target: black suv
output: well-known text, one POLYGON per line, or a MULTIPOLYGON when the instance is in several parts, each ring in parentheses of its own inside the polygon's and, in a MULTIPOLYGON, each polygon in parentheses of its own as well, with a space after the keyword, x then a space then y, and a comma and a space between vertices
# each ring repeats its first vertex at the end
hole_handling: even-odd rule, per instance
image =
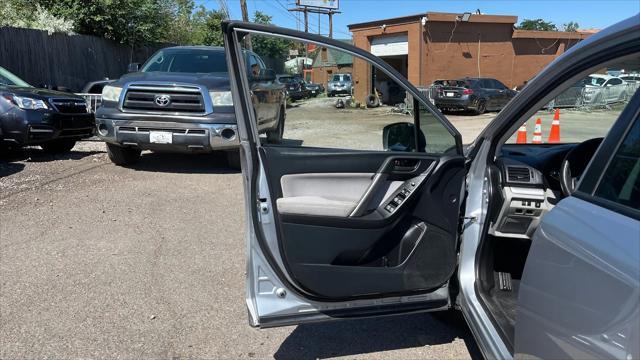
POLYGON ((433 94, 435 106, 442 110, 459 110, 472 111, 479 115, 487 111, 500 111, 518 92, 509 89, 498 80, 490 78, 465 78, 455 80, 438 80, 433 83, 432 87, 434 88, 433 94))
MULTIPOLYGON (((162 49, 155 54, 137 72, 137 64, 130 65, 130 69, 135 71, 104 87, 102 94, 102 106, 96 111, 96 124, 99 137, 106 142, 109 157, 116 165, 124 165, 138 161, 142 149, 175 152, 209 152, 225 149, 230 166, 239 167, 237 127, 224 48, 220 47, 196 46, 186 47, 182 46, 162 49)), ((266 133, 267 141, 274 143, 281 142, 284 128, 286 98, 284 87, 277 82, 273 71, 266 69, 264 62, 256 53, 245 51, 245 61, 252 91, 253 108, 257 119, 259 133, 266 133)))
POLYGON ((0 144, 12 147, 20 147, 30 145, 39 145, 47 152, 65 152, 71 150, 78 140, 92 136, 94 128, 94 118, 84 98, 68 93, 33 87, 5 69, 0 66, 0 144))

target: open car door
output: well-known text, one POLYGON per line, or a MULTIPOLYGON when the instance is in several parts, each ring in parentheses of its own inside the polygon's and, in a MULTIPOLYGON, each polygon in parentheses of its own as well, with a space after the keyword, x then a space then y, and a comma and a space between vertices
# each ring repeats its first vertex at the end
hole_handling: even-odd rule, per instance
MULTIPOLYGON (((392 66, 367 52, 346 43, 310 34, 270 26, 227 21, 223 27, 232 90, 240 137, 246 211, 247 271, 246 301, 252 326, 269 327, 338 318, 439 310, 450 308, 450 280, 457 267, 458 240, 461 203, 464 199, 465 159, 462 152, 461 136, 433 105, 392 66), (288 107, 283 141, 274 145, 259 135, 251 89, 254 74, 247 72, 243 55, 249 34, 254 50, 270 68, 279 58, 264 49, 263 44, 282 44, 287 56, 292 48, 306 55, 302 67, 309 68, 308 58, 315 64, 326 62, 333 73, 346 71, 336 67, 338 53, 352 58, 351 69, 355 94, 385 93, 375 96, 392 103, 399 95, 410 110, 403 114, 391 113, 391 107, 372 109, 336 109, 334 99, 320 98, 288 107)), ((349 107, 350 98, 340 98, 343 106, 349 107)), ((321 68, 322 77, 331 74, 328 68, 321 68)), ((296 91, 284 84, 282 92, 296 91)), ((277 81, 260 75, 259 81, 277 81)), ((275 71, 286 72, 285 66, 275 71)))

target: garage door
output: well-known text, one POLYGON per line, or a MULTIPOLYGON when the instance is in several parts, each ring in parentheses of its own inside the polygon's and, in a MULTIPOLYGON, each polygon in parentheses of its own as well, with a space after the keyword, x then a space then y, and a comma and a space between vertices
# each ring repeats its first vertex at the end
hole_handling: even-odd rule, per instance
POLYGON ((371 44, 371 52, 373 55, 380 56, 408 55, 408 41, 406 33, 405 35, 378 37, 372 39, 371 44))

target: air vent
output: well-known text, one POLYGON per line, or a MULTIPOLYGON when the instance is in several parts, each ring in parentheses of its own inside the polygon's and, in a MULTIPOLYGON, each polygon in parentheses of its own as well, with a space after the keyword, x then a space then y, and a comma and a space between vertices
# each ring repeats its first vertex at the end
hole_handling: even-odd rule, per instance
POLYGON ((529 169, 525 167, 513 166, 507 166, 507 178, 509 182, 531 183, 531 174, 529 169))

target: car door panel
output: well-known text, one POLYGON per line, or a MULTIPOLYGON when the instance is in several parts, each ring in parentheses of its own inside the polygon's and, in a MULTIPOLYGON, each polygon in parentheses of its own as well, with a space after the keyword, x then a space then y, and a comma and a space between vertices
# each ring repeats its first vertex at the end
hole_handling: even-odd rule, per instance
POLYGON ((458 201, 463 175, 462 169, 463 157, 445 159, 424 155, 371 152, 350 152, 321 149, 263 147, 262 152, 270 171, 268 175, 272 194, 277 194, 275 205, 282 255, 289 267, 289 274, 299 282, 299 286, 321 298, 339 298, 363 296, 369 294, 423 290, 439 286, 448 280, 454 265, 457 222, 448 219, 457 219, 458 201), (383 209, 404 186, 410 186, 416 183, 416 189, 393 214, 383 209), (361 216, 352 216, 359 202, 364 200, 369 201, 361 216), (401 172, 396 171, 397 164, 408 165, 397 159, 413 159, 420 165, 401 167, 401 172), (373 187, 374 178, 386 174, 384 181, 373 187), (366 197, 367 190, 371 190, 373 196, 366 197), (420 176, 426 177, 423 181, 417 180, 420 176), (335 172, 341 168, 346 172, 335 172))
POLYGON ((242 150, 247 157, 244 166, 247 217, 251 221, 247 228, 248 260, 247 302, 252 325, 271 326, 342 317, 399 313, 410 311, 443 309, 449 305, 448 282, 455 269, 460 205, 462 201, 465 169, 460 135, 442 115, 405 79, 385 62, 353 46, 311 34, 253 24, 226 22, 223 27, 234 93, 242 150), (247 105, 250 101, 248 80, 242 70, 240 38, 246 33, 280 35, 290 39, 305 39, 350 53, 378 67, 413 96, 414 106, 426 109, 413 115, 412 146, 439 150, 446 153, 344 150, 295 146, 286 142, 282 145, 261 144, 247 105), (424 147, 424 138, 417 122, 425 116, 425 132, 439 131, 435 124, 444 128, 430 147, 424 147), (439 140, 448 148, 438 148, 439 140))

